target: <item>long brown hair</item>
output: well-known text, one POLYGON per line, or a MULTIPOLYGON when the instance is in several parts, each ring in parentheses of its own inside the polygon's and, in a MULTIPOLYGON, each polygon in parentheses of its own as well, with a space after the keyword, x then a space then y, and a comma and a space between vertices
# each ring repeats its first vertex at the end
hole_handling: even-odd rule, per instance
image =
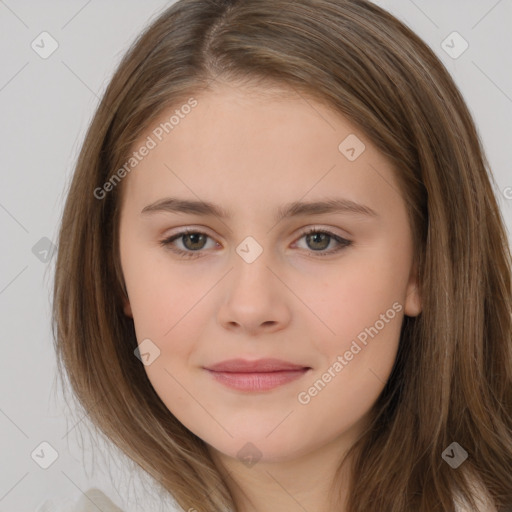
POLYGON ((471 482, 479 481, 498 509, 512 502, 512 391, 511 258, 504 225, 492 188, 492 176, 470 113, 450 74, 425 43, 392 15, 366 0, 179 0, 159 16, 131 47, 115 73, 93 119, 81 150, 62 216, 54 290, 54 337, 61 375, 66 373, 77 399, 94 424, 127 455, 157 480, 185 510, 209 512, 235 508, 231 493, 201 439, 184 427, 170 412, 153 389, 134 350, 137 346, 133 320, 123 314, 122 301, 126 292, 119 263, 118 225, 123 181, 99 198, 97 193, 129 157, 130 151, 164 109, 184 103, 193 95, 214 89, 216 80, 253 85, 263 91, 274 83, 321 101, 357 125, 384 155, 393 163, 413 229, 423 308, 420 316, 404 318, 397 360, 387 384, 371 412, 371 427, 351 449, 353 468, 348 504, 348 512, 426 512, 454 510, 453 497, 458 494, 477 510, 471 482), (470 455, 458 469, 451 468, 441 454, 454 441, 470 455))

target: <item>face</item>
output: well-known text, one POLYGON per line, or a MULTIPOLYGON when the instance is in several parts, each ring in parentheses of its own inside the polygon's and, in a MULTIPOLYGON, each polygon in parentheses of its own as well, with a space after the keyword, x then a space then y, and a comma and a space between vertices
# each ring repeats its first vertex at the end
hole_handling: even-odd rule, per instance
POLYGON ((415 316, 421 311, 407 210, 390 164, 355 126, 323 104, 289 93, 286 98, 256 96, 248 90, 226 85, 197 97, 195 107, 183 109, 178 123, 167 134, 161 127, 179 106, 165 113, 135 147, 139 148, 150 139, 156 143, 124 179, 120 229, 121 264, 128 294, 123 312, 133 318, 138 342, 147 354, 144 368, 158 395, 175 417, 217 452, 232 458, 252 457, 264 461, 287 461, 334 443, 344 447, 354 439, 387 380, 395 360, 403 315, 415 316), (210 371, 215 364, 238 358, 251 363, 270 358, 282 361, 273 366, 224 367, 222 371, 210 371))

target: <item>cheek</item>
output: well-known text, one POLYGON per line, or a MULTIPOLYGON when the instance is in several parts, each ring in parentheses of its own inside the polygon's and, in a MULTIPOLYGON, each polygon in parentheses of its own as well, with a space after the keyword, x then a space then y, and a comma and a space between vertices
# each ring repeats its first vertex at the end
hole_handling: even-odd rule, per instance
POLYGON ((163 249, 142 249, 134 241, 131 245, 129 239, 126 244, 125 256, 123 260, 123 270, 138 339, 151 338, 158 340, 163 340, 173 336, 174 330, 182 323, 187 323, 188 312, 193 310, 205 295, 211 286, 210 281, 214 281, 213 276, 198 279, 191 266, 182 265, 178 266, 170 261, 163 249))
MULTIPOLYGON (((386 381, 394 363, 398 347, 403 317, 403 305, 396 299, 400 297, 398 290, 392 291, 385 287, 380 291, 375 280, 368 280, 361 276, 361 280, 352 284, 347 280, 343 289, 332 295, 322 311, 322 319, 327 327, 323 329, 320 324, 316 331, 322 335, 311 336, 317 352, 322 354, 322 363, 318 368, 314 378, 320 378, 319 389, 325 384, 335 393, 339 393, 345 398, 337 403, 347 404, 354 397, 365 402, 364 396, 370 397, 379 390, 380 384, 386 381), (361 284, 366 284, 367 288, 361 288, 361 284)), ((326 393, 325 399, 331 393, 326 393)))
MULTIPOLYGON (((388 379, 396 359, 403 316, 403 306, 395 299, 401 296, 397 289, 390 290, 386 278, 376 281, 375 277, 363 272, 347 277, 325 303, 323 320, 335 334, 321 327, 317 328, 324 331, 321 336, 312 337, 317 352, 322 354, 321 363, 296 395, 297 433, 306 444, 320 443, 350 429, 365 417, 382 391, 388 379)), ((295 439, 290 433, 289 439, 295 439)), ((286 443, 286 439, 279 440, 286 443)))
POLYGON ((294 289, 311 311, 307 315, 313 319, 308 324, 317 331, 318 336, 312 336, 319 352, 330 356, 341 351, 348 350, 351 341, 358 338, 364 341, 368 329, 376 325, 379 332, 379 339, 394 341, 399 335, 403 306, 403 295, 406 284, 406 277, 403 270, 398 273, 392 257, 383 257, 383 252, 374 253, 347 259, 315 279, 310 276, 295 278, 294 289), (383 313, 385 318, 381 320, 383 313))
POLYGON ((144 249, 135 241, 130 245, 130 240, 126 240, 125 251, 122 266, 129 297, 137 340, 139 344, 148 339, 155 345, 150 344, 152 353, 157 355, 150 364, 143 366, 156 392, 170 409, 182 411, 186 416, 188 410, 196 411, 191 405, 189 391, 195 395, 195 380, 186 375, 189 362, 209 316, 213 313, 209 309, 210 299, 206 296, 219 277, 210 272, 199 275, 194 265, 177 265, 159 251, 144 249))

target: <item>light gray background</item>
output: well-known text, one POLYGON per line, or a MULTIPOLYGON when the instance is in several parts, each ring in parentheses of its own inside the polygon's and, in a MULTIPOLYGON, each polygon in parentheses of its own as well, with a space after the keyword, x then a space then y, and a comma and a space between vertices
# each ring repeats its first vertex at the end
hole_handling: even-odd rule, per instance
MULTIPOLYGON (((50 329, 50 305, 54 258, 44 263, 38 244, 43 237, 55 242, 66 191, 81 142, 98 101, 122 55, 142 28, 172 2, 157 0, 145 1, 44 1, 0 0, 0 114, 1 122, 0 221, 2 248, 0 255, 0 309, 2 332, 2 355, 0 377, 0 512, 33 512, 48 498, 54 499, 57 511, 76 500, 90 487, 98 486, 127 511, 159 509, 151 481, 140 474, 133 480, 134 468, 114 450, 108 455, 106 447, 92 449, 86 424, 74 415, 63 400, 55 381, 55 362, 50 329), (49 58, 43 59, 30 47, 42 31, 48 31, 60 46, 49 58), (42 469, 30 455, 44 441, 50 443, 58 453, 58 459, 47 469, 42 469)), ((512 0, 433 1, 419 0, 382 0, 376 2, 406 23, 428 43, 448 68, 462 92, 473 115, 496 180, 496 191, 509 232, 512 225, 511 121, 512 113, 512 0), (445 52, 441 43, 455 30, 469 43, 468 49, 455 60, 445 52)), ((169 503, 162 505, 162 510, 173 510, 169 503)), ((448 43, 458 49, 461 42, 448 43)))

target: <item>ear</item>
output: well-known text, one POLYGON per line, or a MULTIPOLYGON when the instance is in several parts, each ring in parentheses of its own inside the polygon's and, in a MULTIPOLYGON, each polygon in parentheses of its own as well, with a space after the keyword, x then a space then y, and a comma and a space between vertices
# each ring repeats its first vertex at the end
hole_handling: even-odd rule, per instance
POLYGON ((422 304, 420 292, 418 267, 416 262, 412 267, 408 283, 406 292, 405 305, 405 315, 412 317, 418 316, 422 310, 422 304))
POLYGON ((129 300, 126 296, 123 300, 123 311, 126 316, 133 318, 133 316, 131 306, 129 300))

